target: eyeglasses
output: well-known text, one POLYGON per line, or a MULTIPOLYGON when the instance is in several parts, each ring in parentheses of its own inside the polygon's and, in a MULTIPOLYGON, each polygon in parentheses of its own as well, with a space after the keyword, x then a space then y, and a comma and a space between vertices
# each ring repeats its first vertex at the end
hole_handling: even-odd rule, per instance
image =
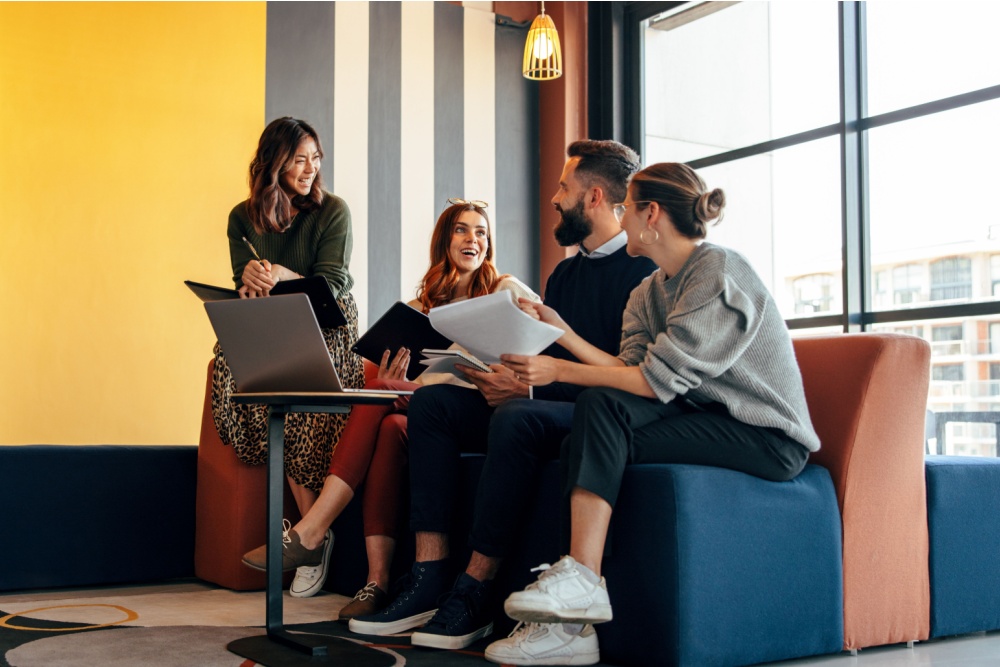
POLYGON ((447 200, 449 204, 462 206, 466 205, 470 205, 477 208, 484 209, 488 208, 489 204, 487 202, 480 200, 467 200, 460 198, 450 198, 447 200))
POLYGON ((627 204, 625 203, 620 203, 613 205, 612 209, 615 216, 618 221, 621 222, 628 206, 639 204, 648 204, 652 201, 644 200, 639 201, 634 201, 627 204))

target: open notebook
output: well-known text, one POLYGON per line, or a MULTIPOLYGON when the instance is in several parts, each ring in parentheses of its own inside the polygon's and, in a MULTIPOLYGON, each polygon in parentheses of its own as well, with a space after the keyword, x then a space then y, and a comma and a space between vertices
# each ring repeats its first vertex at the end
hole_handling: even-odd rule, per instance
POLYGON ((205 307, 240 393, 350 393, 402 395, 413 393, 408 391, 356 389, 343 387, 327 348, 308 296, 302 293, 255 299, 239 299, 205 302, 205 307))

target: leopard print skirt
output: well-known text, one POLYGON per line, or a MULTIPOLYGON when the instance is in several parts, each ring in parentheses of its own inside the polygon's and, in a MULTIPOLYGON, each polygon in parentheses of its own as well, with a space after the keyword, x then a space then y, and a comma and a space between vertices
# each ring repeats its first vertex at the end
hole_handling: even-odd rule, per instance
MULTIPOLYGON (((234 379, 220 347, 217 342, 214 348, 215 366, 212 381, 212 409, 214 422, 223 443, 233 447, 238 458, 248 465, 264 465, 267 460, 267 408, 263 405, 236 404, 231 399, 236 390, 234 379)), ((347 414, 296 413, 286 416, 284 435, 285 450, 284 455, 285 471, 296 483, 319 493, 327 476, 333 450, 340 436, 347 418, 347 414)), ((358 388, 364 385, 363 359, 351 350, 358 337, 358 311, 352 295, 347 293, 337 300, 349 323, 339 328, 321 330, 331 357, 344 386, 358 388)))

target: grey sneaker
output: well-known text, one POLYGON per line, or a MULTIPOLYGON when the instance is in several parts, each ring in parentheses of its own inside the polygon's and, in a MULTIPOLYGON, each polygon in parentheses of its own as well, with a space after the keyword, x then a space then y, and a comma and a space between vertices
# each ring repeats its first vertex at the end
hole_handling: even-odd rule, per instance
MULTIPOLYGON (((290 521, 283 519, 283 538, 282 569, 286 572, 305 566, 318 566, 324 561, 324 555, 325 543, 312 550, 304 548, 301 544, 299 536, 291 527, 290 521)), ((267 550, 265 544, 243 555, 242 561, 246 566, 266 572, 267 550)))
POLYGON ((592 625, 584 625, 580 633, 575 635, 565 632, 562 624, 540 624, 534 623, 524 624, 523 622, 518 624, 507 638, 493 642, 485 649, 485 657, 492 662, 510 665, 595 665, 600 659, 598 640, 592 625))
POLYGON ((311 597, 321 590, 327 578, 334 537, 332 531, 328 529, 322 547, 323 551, 320 564, 315 566, 299 566, 296 570, 296 574, 290 586, 289 592, 292 597, 301 598, 311 597))
POLYGON ((577 562, 571 556, 565 556, 554 565, 543 564, 531 571, 542 571, 537 581, 529 585, 522 591, 512 593, 505 602, 504 609, 508 616, 519 621, 542 623, 576 623, 589 624, 610 621, 613 616, 605 581, 603 577, 596 583, 592 583, 584 577, 577 562))

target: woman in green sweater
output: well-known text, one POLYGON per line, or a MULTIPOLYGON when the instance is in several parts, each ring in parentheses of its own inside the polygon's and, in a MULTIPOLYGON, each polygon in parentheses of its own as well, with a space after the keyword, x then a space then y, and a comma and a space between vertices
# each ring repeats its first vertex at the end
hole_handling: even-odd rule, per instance
MULTIPOLYGON (((279 281, 322 275, 328 281, 348 322, 336 329, 322 329, 328 350, 344 386, 361 387, 364 382, 362 358, 350 351, 358 336, 358 311, 350 290, 354 282, 349 270, 352 242, 350 213, 345 201, 324 190, 319 166, 324 153, 317 132, 305 122, 285 116, 270 123, 264 131, 249 169, 250 197, 231 211, 227 227, 234 282, 242 298, 266 297, 279 281)), ((347 415, 317 414, 289 414, 285 427, 285 470, 300 513, 304 516, 312 506, 326 478, 333 447, 340 437, 347 415)), ((232 445, 241 461, 254 466, 266 462, 267 422, 265 405, 237 405, 230 399, 236 387, 220 346, 216 344, 212 399, 214 421, 223 442, 232 445)))

